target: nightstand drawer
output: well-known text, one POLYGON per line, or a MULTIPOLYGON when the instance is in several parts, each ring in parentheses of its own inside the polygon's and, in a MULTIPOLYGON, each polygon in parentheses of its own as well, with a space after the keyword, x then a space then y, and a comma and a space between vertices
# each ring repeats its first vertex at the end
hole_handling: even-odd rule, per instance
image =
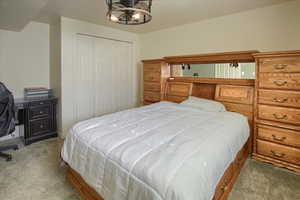
POLYGON ((300 57, 281 57, 279 58, 268 58, 260 59, 259 65, 260 65, 259 71, 262 72, 300 72, 300 57))
POLYGON ((259 87, 262 88, 279 89, 283 89, 300 90, 300 73, 259 73, 259 87))
POLYGON ((49 105, 45 106, 38 106, 29 108, 29 119, 32 120, 30 119, 35 119, 43 117, 46 117, 50 115, 51 113, 51 106, 49 105))
POLYGON ((261 119, 276 121, 293 124, 300 125, 300 109, 289 108, 274 106, 258 105, 258 117, 261 119))
POLYGON ((148 71, 153 72, 159 72, 160 74, 161 70, 161 66, 156 64, 144 64, 144 71, 146 71, 150 72, 148 71))
POLYGON ((259 140, 257 140, 257 153, 262 155, 269 156, 269 157, 284 161, 299 165, 300 163, 300 150, 295 148, 289 147, 286 146, 273 143, 259 140))
POLYGON ((32 136, 36 136, 44 133, 52 131, 51 130, 51 119, 47 118, 46 119, 42 119, 33 121, 30 122, 30 135, 32 136))
POLYGON ((49 101, 46 100, 44 101, 34 101, 29 103, 29 106, 35 107, 33 106, 39 106, 48 105, 52 103, 52 101, 47 100, 49 101))
POLYGON ((161 76, 160 72, 146 71, 144 71, 144 81, 159 82, 161 81, 161 76))
POLYGON ((283 106, 288 106, 293 107, 300 108, 300 92, 295 91, 291 91, 273 90, 259 90, 258 93, 258 103, 263 104, 269 104, 283 106))
POLYGON ((144 101, 157 102, 159 102, 161 99, 161 94, 156 92, 144 91, 144 101))
POLYGON ((161 90, 161 84, 156 82, 144 82, 144 90, 147 91, 160 92, 161 90))
POLYGON ((269 141, 277 143, 291 146, 295 147, 300 148, 300 132, 288 130, 287 129, 277 128, 269 126, 262 125, 258 125, 257 130, 257 132, 258 138, 269 141))

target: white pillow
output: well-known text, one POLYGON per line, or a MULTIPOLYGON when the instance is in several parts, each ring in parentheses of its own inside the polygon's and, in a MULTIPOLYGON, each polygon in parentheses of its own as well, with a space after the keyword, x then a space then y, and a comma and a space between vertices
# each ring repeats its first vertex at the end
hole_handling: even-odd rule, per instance
POLYGON ((180 103, 180 105, 196 108, 206 111, 215 112, 222 112, 226 111, 226 109, 224 105, 218 102, 211 100, 201 98, 190 96, 188 96, 190 97, 186 100, 180 103))

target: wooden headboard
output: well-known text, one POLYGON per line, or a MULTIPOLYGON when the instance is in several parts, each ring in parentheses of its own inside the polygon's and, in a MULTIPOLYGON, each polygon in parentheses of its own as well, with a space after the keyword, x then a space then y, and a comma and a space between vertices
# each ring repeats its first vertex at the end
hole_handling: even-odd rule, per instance
MULTIPOLYGON (((214 100, 220 102, 225 106, 227 111, 240 113, 248 118, 249 123, 251 130, 251 136, 250 141, 252 140, 253 125, 254 113, 254 80, 246 79, 205 79, 198 78, 193 81, 193 79, 179 78, 170 78, 166 83, 166 91, 164 100, 179 103, 191 96, 214 100)), ((251 152, 252 147, 249 141, 250 149, 251 152)))
POLYGON ((228 111, 235 112, 242 114, 248 117, 249 121, 253 122, 253 110, 254 88, 254 80, 244 79, 203 79, 201 82, 201 78, 194 82, 189 79, 175 78, 171 78, 166 82, 166 87, 165 100, 168 101, 179 103, 187 99, 189 95, 203 98, 218 101, 225 105, 225 106, 228 111))

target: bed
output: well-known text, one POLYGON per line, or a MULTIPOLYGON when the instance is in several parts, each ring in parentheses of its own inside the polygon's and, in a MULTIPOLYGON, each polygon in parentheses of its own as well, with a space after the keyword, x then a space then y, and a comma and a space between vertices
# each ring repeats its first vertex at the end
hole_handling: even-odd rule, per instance
POLYGON ((217 200, 226 198, 248 155, 249 126, 247 117, 234 112, 211 112, 170 102, 160 102, 151 105, 127 110, 80 122, 73 127, 65 140, 62 152, 62 158, 68 164, 67 179, 81 194, 85 199, 126 200, 217 200))

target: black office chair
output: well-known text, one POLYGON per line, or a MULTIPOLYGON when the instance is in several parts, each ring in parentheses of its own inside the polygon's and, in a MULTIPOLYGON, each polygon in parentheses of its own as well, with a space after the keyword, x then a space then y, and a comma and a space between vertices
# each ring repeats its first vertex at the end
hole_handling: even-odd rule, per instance
MULTIPOLYGON (((2 137, 11 134, 15 129, 15 112, 14 99, 12 93, 6 88, 4 84, 0 82, 0 137, 2 137)), ((10 149, 17 150, 19 146, 15 145, 7 145, 5 146, 0 146, 0 157, 5 158, 7 162, 8 160, 9 162, 12 158, 11 154, 3 153, 3 151, 10 150, 10 149)))

